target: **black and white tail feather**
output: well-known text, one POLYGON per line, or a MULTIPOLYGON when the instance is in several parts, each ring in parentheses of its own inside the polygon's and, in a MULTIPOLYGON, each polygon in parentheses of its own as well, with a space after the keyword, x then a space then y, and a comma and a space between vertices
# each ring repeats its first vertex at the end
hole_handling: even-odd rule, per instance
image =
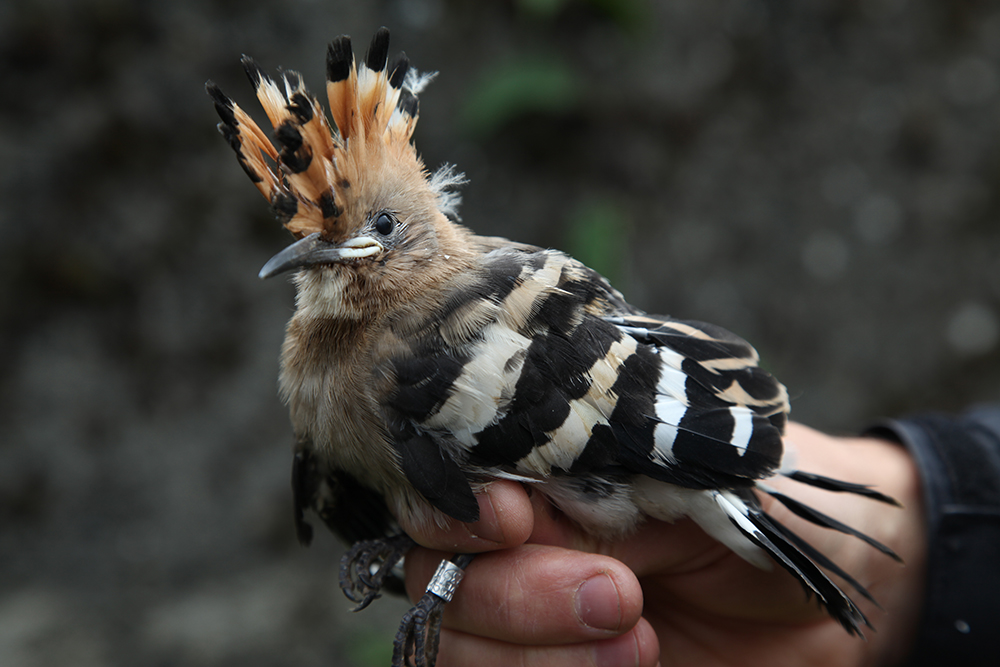
MULTIPOLYGON (((249 176, 297 241, 261 270, 264 277, 300 267, 298 306, 283 352, 282 392, 291 407, 299 441, 293 473, 296 529, 303 544, 313 537, 303 513, 312 508, 333 531, 357 544, 346 557, 342 586, 363 608, 393 579, 393 569, 410 543, 398 536, 397 516, 412 522, 479 519, 473 488, 498 477, 531 483, 583 529, 608 538, 620 537, 649 517, 670 521, 687 516, 745 560, 765 569, 778 562, 850 633, 859 635, 869 620, 825 571, 829 571, 871 601, 865 586, 761 509, 758 494, 765 493, 807 521, 860 539, 898 561, 890 548, 766 485, 775 474, 831 492, 847 492, 894 505, 893 499, 867 487, 796 470, 788 464, 782 436, 789 408, 786 388, 758 366, 757 352, 743 340, 714 325, 646 315, 628 304, 604 278, 561 252, 476 236, 454 223, 460 175, 449 167, 429 175, 411 145, 419 92, 430 79, 411 70, 404 55, 388 60, 388 30, 378 31, 362 63, 355 63, 349 38, 341 36, 329 46, 327 90, 333 126, 295 73, 287 72, 280 87, 244 56, 245 69, 275 130, 276 148, 250 117, 212 83, 207 85, 222 121, 219 126, 249 176), (404 276, 379 293, 380 281, 404 276)), ((396 644, 396 665, 416 646, 416 664, 433 664, 441 601, 427 598, 409 614, 396 644)))

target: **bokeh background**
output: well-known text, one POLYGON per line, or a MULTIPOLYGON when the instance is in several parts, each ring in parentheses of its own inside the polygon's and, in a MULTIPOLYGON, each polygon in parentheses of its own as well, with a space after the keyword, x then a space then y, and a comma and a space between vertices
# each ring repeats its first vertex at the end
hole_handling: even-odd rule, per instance
POLYGON ((834 432, 854 432, 876 417, 930 409, 953 410, 1000 395, 1000 4, 975 0, 550 0, 238 1, 12 0, 0 6, 0 664, 10 667, 53 665, 382 665, 403 603, 389 599, 354 617, 335 585, 341 545, 324 533, 308 551, 293 539, 289 485, 291 430, 276 394, 277 354, 294 295, 286 281, 259 282, 256 270, 288 240, 218 134, 203 82, 211 77, 248 109, 256 107, 238 60, 246 52, 270 69, 297 68, 322 93, 326 43, 340 33, 352 34, 359 54, 383 23, 417 67, 442 72, 423 96, 417 143, 430 167, 452 161, 469 176, 462 219, 477 231, 569 250, 608 274, 633 302, 649 311, 717 322, 750 339, 792 392, 794 418, 834 432))

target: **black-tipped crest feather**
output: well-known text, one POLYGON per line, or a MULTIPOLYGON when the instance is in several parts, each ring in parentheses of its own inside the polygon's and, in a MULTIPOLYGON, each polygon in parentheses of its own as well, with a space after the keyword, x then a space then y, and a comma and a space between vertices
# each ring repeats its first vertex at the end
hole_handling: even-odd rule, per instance
POLYGON ((396 107, 403 113, 410 117, 414 118, 417 116, 419 109, 419 103, 418 98, 407 89, 403 88, 400 92, 400 97, 396 107))
POLYGON ((227 124, 235 124, 235 119, 233 109, 233 101, 226 95, 221 90, 212 80, 206 82, 206 90, 213 100, 215 108, 223 122, 227 124))
POLYGON ((346 35, 341 35, 332 41, 328 46, 327 59, 327 75, 328 81, 335 83, 347 79, 351 71, 354 59, 350 37, 346 35))
POLYGON ((219 130, 234 149, 244 170, 271 204, 278 219, 298 238, 321 231, 332 239, 344 233, 351 217, 341 215, 361 193, 348 189, 358 172, 377 173, 383 161, 404 162, 434 194, 442 213, 451 217, 457 198, 442 190, 439 180, 427 175, 410 141, 416 121, 417 102, 413 91, 405 88, 408 81, 428 81, 411 75, 407 57, 401 54, 392 60, 391 70, 386 70, 390 32, 383 27, 374 35, 363 65, 355 60, 349 36, 343 35, 330 42, 327 52, 327 98, 336 130, 332 127, 317 100, 307 90, 299 73, 287 69, 277 80, 270 78, 255 60, 245 54, 240 61, 275 132, 270 139, 252 119, 210 82, 206 87, 223 122, 219 130))
POLYGON ((389 82, 392 87, 397 89, 401 88, 405 80, 407 72, 409 68, 409 61, 405 53, 401 52, 394 58, 388 69, 390 73, 389 82))
POLYGON ((300 92, 293 93, 293 95, 287 108, 295 115, 296 119, 299 124, 307 124, 314 116, 313 107, 306 95, 300 92))
POLYGON ((251 57, 244 54, 241 58, 242 65, 247 76, 255 90, 259 88, 263 79, 266 78, 259 64, 251 57))
POLYGON ((381 71, 385 68, 387 60, 389 43, 389 30, 383 26, 377 30, 370 44, 365 61, 366 66, 373 71, 381 71))

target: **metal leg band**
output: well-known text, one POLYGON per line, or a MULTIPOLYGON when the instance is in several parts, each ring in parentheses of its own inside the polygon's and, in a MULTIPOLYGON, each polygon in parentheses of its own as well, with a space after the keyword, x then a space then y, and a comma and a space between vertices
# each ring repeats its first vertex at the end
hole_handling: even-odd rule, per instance
POLYGON ((455 591, 464 574, 464 570, 448 560, 442 560, 433 576, 428 584, 426 591, 435 595, 441 598, 446 602, 451 601, 455 591))

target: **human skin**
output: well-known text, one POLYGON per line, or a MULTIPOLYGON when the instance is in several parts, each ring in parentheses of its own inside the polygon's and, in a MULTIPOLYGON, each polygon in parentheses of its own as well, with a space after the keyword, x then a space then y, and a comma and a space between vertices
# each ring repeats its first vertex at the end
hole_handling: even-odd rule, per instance
POLYGON ((796 451, 798 468, 838 479, 871 485, 901 501, 903 509, 851 494, 829 492, 776 476, 768 484, 890 546, 906 561, 905 567, 855 538, 805 522, 769 497, 761 497, 765 509, 855 577, 879 602, 881 609, 840 582, 878 631, 865 630, 865 639, 850 636, 807 595, 801 585, 779 566, 768 572, 755 568, 706 535, 689 519, 670 524, 651 520, 620 541, 599 540, 580 531, 537 493, 509 480, 491 483, 480 495, 481 520, 473 524, 454 522, 442 529, 405 528, 422 546, 406 556, 407 590, 412 600, 418 598, 441 558, 457 551, 482 552, 471 564, 454 600, 446 607, 438 666, 575 666, 732 665, 893 665, 905 658, 913 639, 923 599, 926 535, 919 476, 912 459, 901 445, 876 439, 833 437, 792 422, 786 431, 786 445, 796 451))

